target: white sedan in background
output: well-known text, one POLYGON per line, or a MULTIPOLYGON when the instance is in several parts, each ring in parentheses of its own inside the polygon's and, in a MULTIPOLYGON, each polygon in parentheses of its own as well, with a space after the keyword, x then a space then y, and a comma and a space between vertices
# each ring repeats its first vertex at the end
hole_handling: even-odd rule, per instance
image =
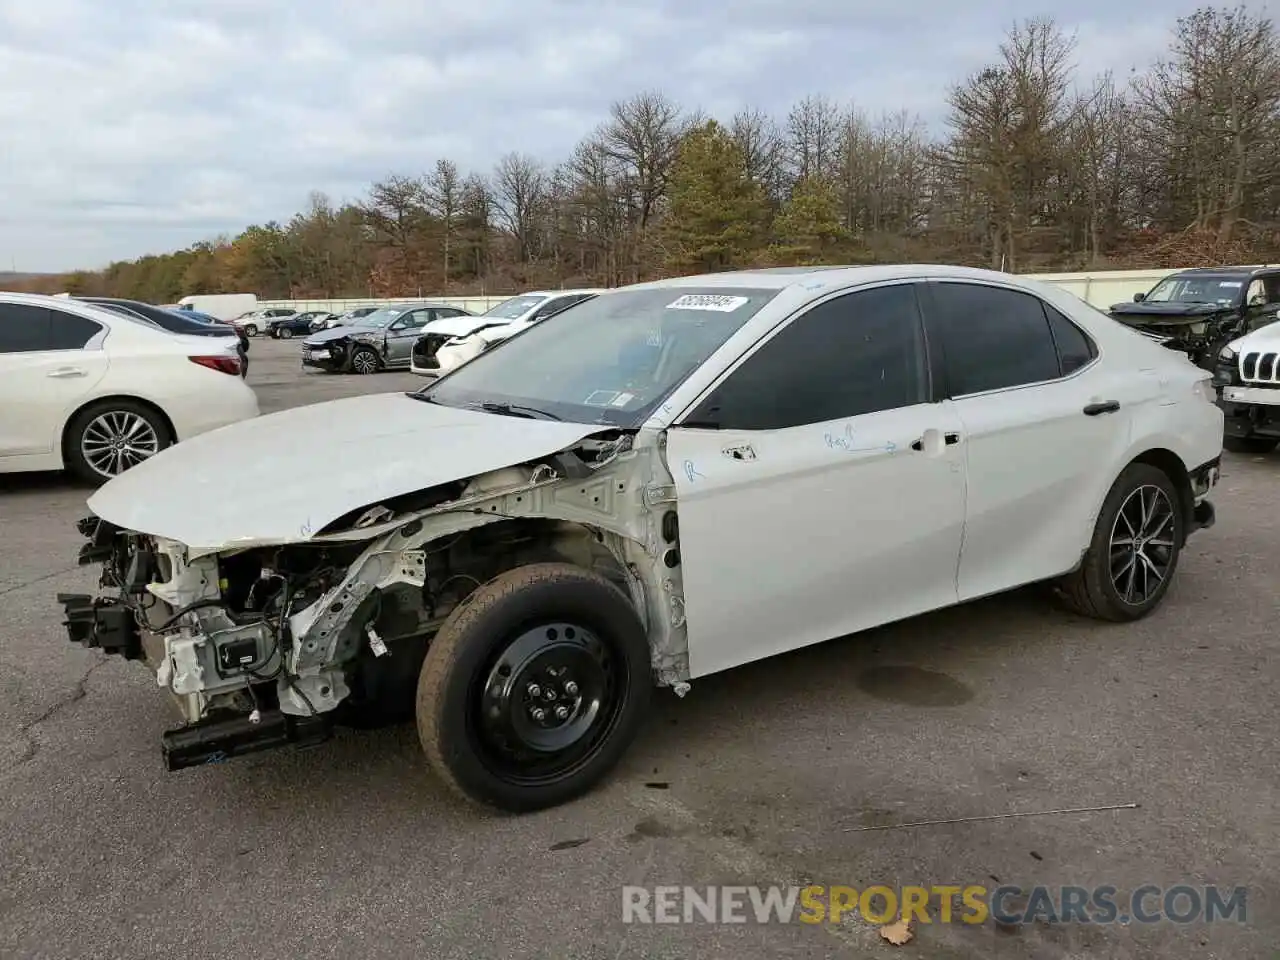
POLYGON ((235 338, 212 338, 174 334, 144 320, 71 299, 0 292, 0 473, 66 469, 82 480, 97 484, 116 476, 178 441, 259 414, 257 395, 241 378, 235 338))
POLYGON ((528 292, 501 302, 480 316, 443 320, 427 325, 413 347, 410 368, 415 375, 435 377, 442 376, 483 352, 494 343, 507 338, 539 321, 606 292, 599 287, 569 290, 528 292))

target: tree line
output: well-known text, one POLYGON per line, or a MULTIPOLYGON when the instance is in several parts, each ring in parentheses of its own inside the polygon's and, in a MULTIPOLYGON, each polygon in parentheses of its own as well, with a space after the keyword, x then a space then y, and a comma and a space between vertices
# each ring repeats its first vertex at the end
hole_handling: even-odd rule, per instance
POLYGON ((1121 82, 1111 75, 1081 79, 1074 66, 1075 39, 1050 18, 1027 19, 1010 28, 989 64, 947 90, 947 128, 933 136, 920 119, 901 112, 874 116, 819 94, 805 97, 782 118, 751 109, 715 120, 654 90, 614 104, 609 117, 556 166, 519 152, 507 153, 488 175, 463 171, 447 158, 376 182, 360 201, 337 204, 319 192, 287 223, 269 222, 188 249, 25 282, 28 289, 125 296, 166 303, 186 294, 243 291, 274 299, 505 293, 534 287, 623 284, 661 276, 758 266, 835 263, 942 262, 1033 272, 1270 262, 1280 259, 1280 47, 1271 17, 1240 8, 1202 8, 1175 22, 1164 57, 1121 82))

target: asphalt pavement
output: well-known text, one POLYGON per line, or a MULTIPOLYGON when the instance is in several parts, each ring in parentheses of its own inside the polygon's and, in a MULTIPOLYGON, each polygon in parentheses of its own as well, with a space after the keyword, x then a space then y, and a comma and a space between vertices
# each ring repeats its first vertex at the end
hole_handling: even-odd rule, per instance
MULTIPOLYGON (((481 811, 455 800, 429 772, 412 727, 343 732, 318 748, 272 752, 169 775, 160 765, 159 736, 177 717, 146 669, 67 643, 54 594, 92 589, 92 575, 74 564, 86 491, 53 474, 0 478, 0 957, 546 958, 550 960, 699 957, 1154 958, 1272 958, 1280 941, 1280 750, 1276 749, 1280 559, 1280 455, 1225 458, 1216 526, 1192 538, 1165 606, 1138 625, 1102 625, 1063 613, 1033 588, 829 643, 696 682, 684 700, 662 690, 643 734, 605 785, 577 803, 522 818, 481 811), (1248 887, 1245 921, 1137 924, 1029 923, 916 923, 910 943, 896 947, 860 918, 831 923, 623 923, 623 885, 804 885, 1113 886, 1124 892, 1145 884, 1248 887), (1131 804, 1090 814, 1049 812, 1131 804)), ((404 390, 422 382, 407 373, 364 377, 301 373, 297 344, 254 340, 250 378, 266 411, 368 392, 404 390)))

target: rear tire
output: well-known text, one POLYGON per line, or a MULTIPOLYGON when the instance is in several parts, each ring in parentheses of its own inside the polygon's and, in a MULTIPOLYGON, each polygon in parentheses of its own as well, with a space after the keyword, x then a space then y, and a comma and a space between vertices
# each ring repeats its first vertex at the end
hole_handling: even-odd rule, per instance
POLYGON ((1223 444, 1225 450, 1235 453, 1254 454, 1263 454, 1271 452, 1280 444, 1280 440, 1271 438, 1259 437, 1225 437, 1223 444))
POLYGON ((255 337, 259 334, 259 329, 256 324, 250 323, 245 325, 243 329, 247 336, 251 337, 255 337))
POLYGON ((514 813, 553 807, 587 792, 613 768, 637 733, 647 707, 652 686, 648 639, 630 599, 601 575, 567 563, 537 563, 506 572, 475 591, 449 618, 429 646, 418 683, 416 715, 420 739, 432 769, 455 791, 470 800, 514 813))
POLYGON ((1128 466, 1115 481, 1100 511, 1093 536, 1079 568, 1056 583, 1058 597, 1074 612, 1097 619, 1117 622, 1134 621, 1147 615, 1163 601, 1175 573, 1185 534, 1185 519, 1176 485, 1163 471, 1149 464, 1139 463, 1128 466))
POLYGON ((98 486, 175 443, 167 422, 156 411, 141 403, 122 399, 104 401, 87 406, 68 423, 64 436, 64 464, 69 473, 81 482, 98 486))

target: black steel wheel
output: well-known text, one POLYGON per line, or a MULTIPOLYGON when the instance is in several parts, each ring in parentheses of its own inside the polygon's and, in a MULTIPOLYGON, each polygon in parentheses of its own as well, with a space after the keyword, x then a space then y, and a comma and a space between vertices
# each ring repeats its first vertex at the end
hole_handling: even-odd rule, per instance
POLYGON ((1125 621, 1140 619, 1156 608, 1168 592, 1185 538, 1186 506, 1177 486, 1167 474, 1151 464, 1137 463, 1127 467, 1113 485, 1098 516, 1091 542, 1079 568, 1058 582, 1059 594, 1073 610, 1102 620, 1125 621))
POLYGON ((515 812, 539 809, 562 803, 587 791, 614 766, 639 728, 651 686, 647 637, 629 598, 599 574, 568 564, 533 564, 506 573, 480 588, 456 611, 429 646, 418 686, 417 717, 420 737, 431 764, 446 782, 469 799, 515 812))

